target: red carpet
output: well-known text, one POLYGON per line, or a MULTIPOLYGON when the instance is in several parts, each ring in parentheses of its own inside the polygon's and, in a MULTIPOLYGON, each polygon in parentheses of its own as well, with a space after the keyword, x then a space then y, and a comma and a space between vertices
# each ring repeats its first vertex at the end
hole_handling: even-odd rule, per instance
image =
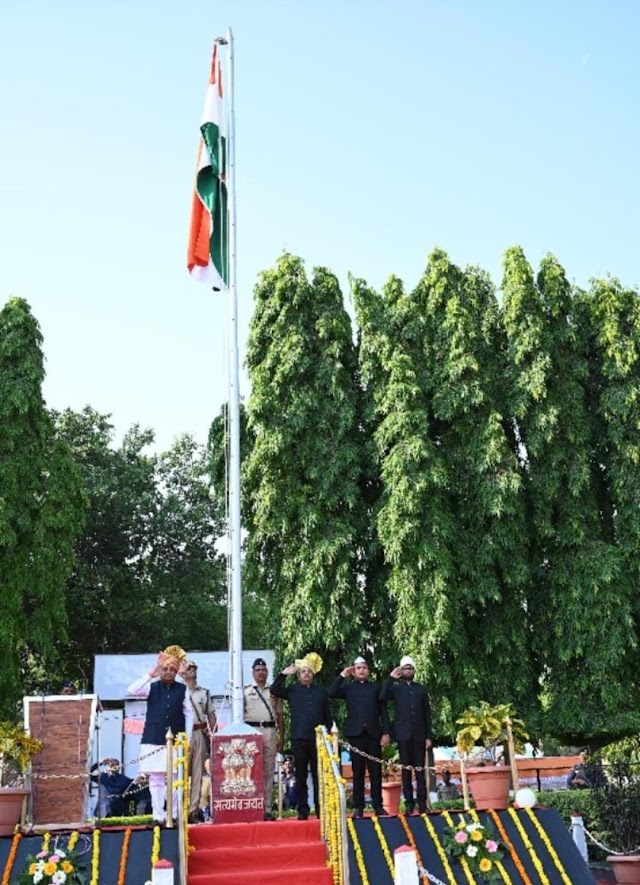
POLYGON ((189 856, 188 885, 250 885, 333 885, 332 869, 326 865, 326 848, 320 837, 320 826, 317 820, 306 821, 287 820, 265 822, 192 826, 189 831, 190 844, 196 849, 189 856))

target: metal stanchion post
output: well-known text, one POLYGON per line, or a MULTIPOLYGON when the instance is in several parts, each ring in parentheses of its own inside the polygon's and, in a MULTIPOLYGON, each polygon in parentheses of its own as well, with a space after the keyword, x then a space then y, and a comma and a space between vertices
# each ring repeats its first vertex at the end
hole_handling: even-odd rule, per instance
POLYGON ((166 827, 173 828, 173 755, 173 734, 170 728, 166 732, 166 827))

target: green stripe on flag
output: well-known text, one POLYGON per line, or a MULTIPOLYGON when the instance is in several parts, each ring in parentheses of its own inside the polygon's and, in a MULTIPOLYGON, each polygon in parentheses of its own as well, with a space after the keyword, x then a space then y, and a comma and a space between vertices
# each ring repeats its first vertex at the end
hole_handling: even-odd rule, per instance
POLYGON ((201 125, 201 133, 211 164, 201 169, 197 176, 196 187, 199 197, 211 215, 210 253, 213 264, 226 286, 229 281, 229 254, 228 207, 227 186, 225 178, 227 162, 226 138, 220 136, 219 126, 211 121, 201 125))

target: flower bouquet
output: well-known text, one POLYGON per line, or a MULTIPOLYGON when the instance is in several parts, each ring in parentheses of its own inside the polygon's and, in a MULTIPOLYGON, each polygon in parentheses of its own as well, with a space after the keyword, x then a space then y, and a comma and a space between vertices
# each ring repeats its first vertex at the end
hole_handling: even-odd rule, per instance
POLYGON ((469 823, 462 821, 457 826, 448 827, 444 833, 443 845, 447 855, 466 861, 473 876, 488 881, 501 880, 501 875, 495 863, 503 858, 502 846, 491 827, 477 822, 469 823))
POLYGON ((86 881, 85 868, 80 862, 80 856, 78 852, 72 849, 63 850, 54 846, 54 850, 42 850, 36 855, 30 855, 26 858, 25 865, 19 875, 18 881, 19 885, 85 885, 86 881))

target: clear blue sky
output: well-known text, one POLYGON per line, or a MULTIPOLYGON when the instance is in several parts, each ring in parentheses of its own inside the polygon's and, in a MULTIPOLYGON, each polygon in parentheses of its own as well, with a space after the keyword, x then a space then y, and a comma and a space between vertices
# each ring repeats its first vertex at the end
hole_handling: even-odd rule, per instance
POLYGON ((414 285, 434 244, 443 247, 458 264, 481 264, 498 280, 502 251, 521 242, 532 264, 552 250, 578 284, 611 271, 631 286, 639 283, 640 52, 639 0, 521 0, 517 3, 492 0, 288 0, 218 0, 4 0, 0 6, 0 304, 12 293, 26 297, 42 327, 47 361, 46 399, 53 408, 92 406, 112 414, 119 432, 135 421, 155 429, 162 449, 184 430, 202 439, 226 395, 226 308, 223 299, 190 281, 184 265, 195 155, 213 38, 232 25, 236 39, 236 84, 240 326, 243 353, 256 277, 285 249, 336 271, 345 289, 349 270, 379 286, 392 271, 414 285))

